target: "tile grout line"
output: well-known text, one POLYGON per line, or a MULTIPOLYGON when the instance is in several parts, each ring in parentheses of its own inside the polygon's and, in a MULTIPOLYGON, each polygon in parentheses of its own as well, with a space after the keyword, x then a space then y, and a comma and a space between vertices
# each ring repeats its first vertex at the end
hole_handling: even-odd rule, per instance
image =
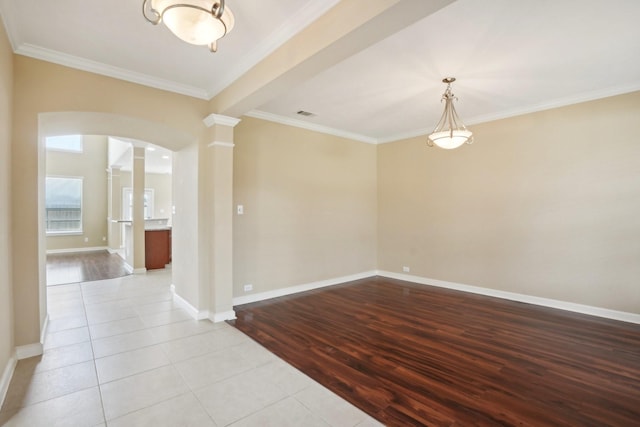
POLYGON ((88 318, 86 314, 86 304, 82 287, 82 283, 80 283, 80 291, 83 303, 83 310, 85 314, 85 319, 87 322, 87 327, 89 331, 89 339, 91 350, 93 365, 96 378, 96 385, 100 399, 100 403, 102 416, 106 427, 107 422, 102 393, 102 390, 100 386, 100 382, 97 370, 95 354, 93 346, 93 341, 91 338, 91 332, 89 326, 88 318))
MULTIPOLYGON (((188 389, 190 394, 192 395, 202 410, 212 422, 213 424, 217 426, 217 424, 211 415, 206 410, 203 404, 182 373, 171 359, 163 347, 161 345, 161 349, 169 361, 172 367, 178 374, 188 389)), ((185 362, 181 361, 177 363, 185 362)), ((186 359, 189 360, 191 359, 186 359)))
MULTIPOLYGON (((184 337, 175 338, 149 345, 144 346, 130 350, 123 351, 99 358, 99 359, 114 356, 155 346, 159 346, 161 350, 169 362, 169 364, 163 366, 171 366, 180 376, 191 393, 198 403, 202 406, 201 404, 188 384, 184 379, 182 375, 163 349, 161 345, 168 342, 203 334, 210 331, 205 331, 184 337)), ((145 409, 189 393, 182 393, 152 404, 121 415, 115 418, 111 421, 121 418, 141 410, 145 409)), ((98 379, 98 386, 100 392, 103 416, 107 425, 109 420, 107 420, 103 401, 102 400, 102 389, 97 372, 97 368, 95 363, 96 358, 94 353, 94 367, 96 370, 96 376, 98 379)), ((184 322, 188 322, 190 320, 183 320, 185 321, 174 322, 153 326, 149 326, 145 324, 145 327, 132 332, 137 332, 184 322)), ((132 377, 139 374, 152 371, 154 369, 149 369, 104 383, 106 384, 132 377)), ((137 318, 144 324, 142 317, 134 308, 136 315, 129 318, 113 320, 115 321, 136 318, 137 318)), ((154 314, 174 311, 172 310, 165 310, 150 314, 154 314)), ((122 334, 116 334, 112 336, 125 335, 130 332, 126 332, 122 334)), ((132 298, 121 298, 120 300, 129 300, 132 298)), ((211 418, 209 414, 202 408, 209 418, 211 418)), ((93 340, 91 340, 92 349, 93 351, 93 340)), ((153 337, 153 334, 150 330, 149 332, 153 337)), ((110 322, 101 322, 105 324, 110 322)))

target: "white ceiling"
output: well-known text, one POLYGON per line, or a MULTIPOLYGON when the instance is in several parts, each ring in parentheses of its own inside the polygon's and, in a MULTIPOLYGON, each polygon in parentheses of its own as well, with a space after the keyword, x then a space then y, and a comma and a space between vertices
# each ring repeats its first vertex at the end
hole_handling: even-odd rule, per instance
POLYGON ((145 148, 145 172, 159 174, 172 174, 172 151, 156 145, 139 141, 123 138, 108 137, 108 165, 111 167, 116 166, 125 171, 131 171, 133 164, 133 153, 132 149, 133 145, 139 146, 145 148))
MULTIPOLYGON (((291 85, 285 92, 253 111, 249 115, 311 127, 326 132, 346 135, 368 142, 381 142, 427 133, 436 123, 441 113, 440 97, 444 90, 443 77, 456 76, 453 91, 458 97, 457 109, 464 122, 470 124, 627 92, 640 90, 640 0, 458 0, 395 34, 324 70, 301 84, 291 85), (316 115, 306 118, 295 114, 300 109, 316 115)), ((153 27, 141 15, 142 0, 111 0, 107 2, 75 0, 0 0, 0 10, 16 53, 22 54, 209 100, 285 41, 336 4, 339 0, 226 0, 237 20, 234 30, 220 41, 218 53, 212 54, 204 47, 191 46, 177 39, 163 26, 153 27)))

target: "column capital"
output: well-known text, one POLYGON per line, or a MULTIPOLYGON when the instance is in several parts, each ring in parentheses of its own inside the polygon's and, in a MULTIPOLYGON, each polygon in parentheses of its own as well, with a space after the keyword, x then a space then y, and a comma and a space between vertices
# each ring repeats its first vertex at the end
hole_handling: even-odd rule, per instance
POLYGON ((235 147, 235 144, 231 142, 213 141, 207 145, 208 148, 215 147, 224 147, 231 148, 235 147))
POLYGON ((204 124, 208 127, 211 127, 215 125, 220 125, 234 127, 242 120, 237 118, 212 113, 208 116, 203 119, 204 124))

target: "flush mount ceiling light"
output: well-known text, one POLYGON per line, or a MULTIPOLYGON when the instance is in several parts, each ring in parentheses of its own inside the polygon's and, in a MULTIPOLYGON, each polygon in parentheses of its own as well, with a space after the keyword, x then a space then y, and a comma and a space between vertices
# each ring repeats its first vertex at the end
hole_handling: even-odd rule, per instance
POLYGON ((435 145, 445 149, 453 149, 458 147, 465 143, 470 144, 473 142, 472 132, 466 128, 457 115, 453 102, 454 99, 457 100, 451 91, 451 85, 456 79, 452 77, 444 78, 442 82, 448 85, 442 97, 441 101, 445 101, 445 106, 444 111, 438 123, 432 133, 428 136, 427 145, 431 147, 435 145))
POLYGON ((196 45, 207 45, 213 53, 217 51, 217 40, 225 36, 234 27, 234 17, 230 9, 225 7, 225 0, 143 0, 143 16, 151 23, 156 25, 162 22, 179 38, 188 43, 196 45))

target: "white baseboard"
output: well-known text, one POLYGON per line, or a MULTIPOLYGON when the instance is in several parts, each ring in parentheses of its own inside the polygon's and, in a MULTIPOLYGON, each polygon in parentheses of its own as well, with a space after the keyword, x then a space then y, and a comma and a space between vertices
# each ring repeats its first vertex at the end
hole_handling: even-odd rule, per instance
POLYGON ((411 275, 380 270, 375 270, 336 278, 264 292, 236 297, 232 301, 234 306, 256 302, 343 283, 374 276, 386 277, 420 284, 433 286, 489 296, 499 298, 579 313, 631 323, 640 324, 640 314, 619 311, 574 303, 510 292, 440 280, 411 275))
POLYGON ((231 320, 236 319, 236 314, 234 310, 230 310, 228 311, 217 313, 211 313, 209 317, 210 320, 215 323, 222 322, 227 320, 231 320))
POLYGON ((407 281, 419 284, 434 286, 505 299, 515 301, 558 309, 626 322, 640 324, 640 314, 630 313, 574 303, 510 292, 468 285, 404 274, 385 271, 377 271, 377 275, 384 277, 407 281))
POLYGON ((26 359, 32 357, 39 356, 43 354, 43 343, 32 343, 34 344, 29 344, 16 347, 16 358, 19 360, 26 359))
POLYGON ((375 271, 369 271, 346 276, 345 276, 289 287, 248 295, 233 298, 232 302, 234 306, 256 302, 288 295, 334 285, 340 284, 351 281, 374 276, 378 273, 375 271))
POLYGON ((193 318, 197 320, 201 320, 210 318, 209 310, 199 310, 192 305, 186 300, 176 293, 174 284, 170 285, 170 290, 173 295, 173 301, 178 305, 186 310, 193 318))
POLYGON ((0 378, 0 408, 4 403, 6 396, 11 380, 17 364, 17 359, 15 355, 16 354, 12 354, 7 363, 0 378))
POLYGON ((49 254, 70 253, 83 252, 93 252, 97 251, 108 250, 108 246, 102 246, 98 247, 85 247, 77 248, 59 249, 55 249, 47 250, 46 253, 49 254))
POLYGON ((146 274, 147 270, 146 268, 134 268, 133 270, 132 268, 132 273, 135 274, 146 274))
POLYGON ((40 343, 44 344, 46 335, 47 333, 49 321, 49 315, 47 314, 44 321, 41 331, 40 343))

